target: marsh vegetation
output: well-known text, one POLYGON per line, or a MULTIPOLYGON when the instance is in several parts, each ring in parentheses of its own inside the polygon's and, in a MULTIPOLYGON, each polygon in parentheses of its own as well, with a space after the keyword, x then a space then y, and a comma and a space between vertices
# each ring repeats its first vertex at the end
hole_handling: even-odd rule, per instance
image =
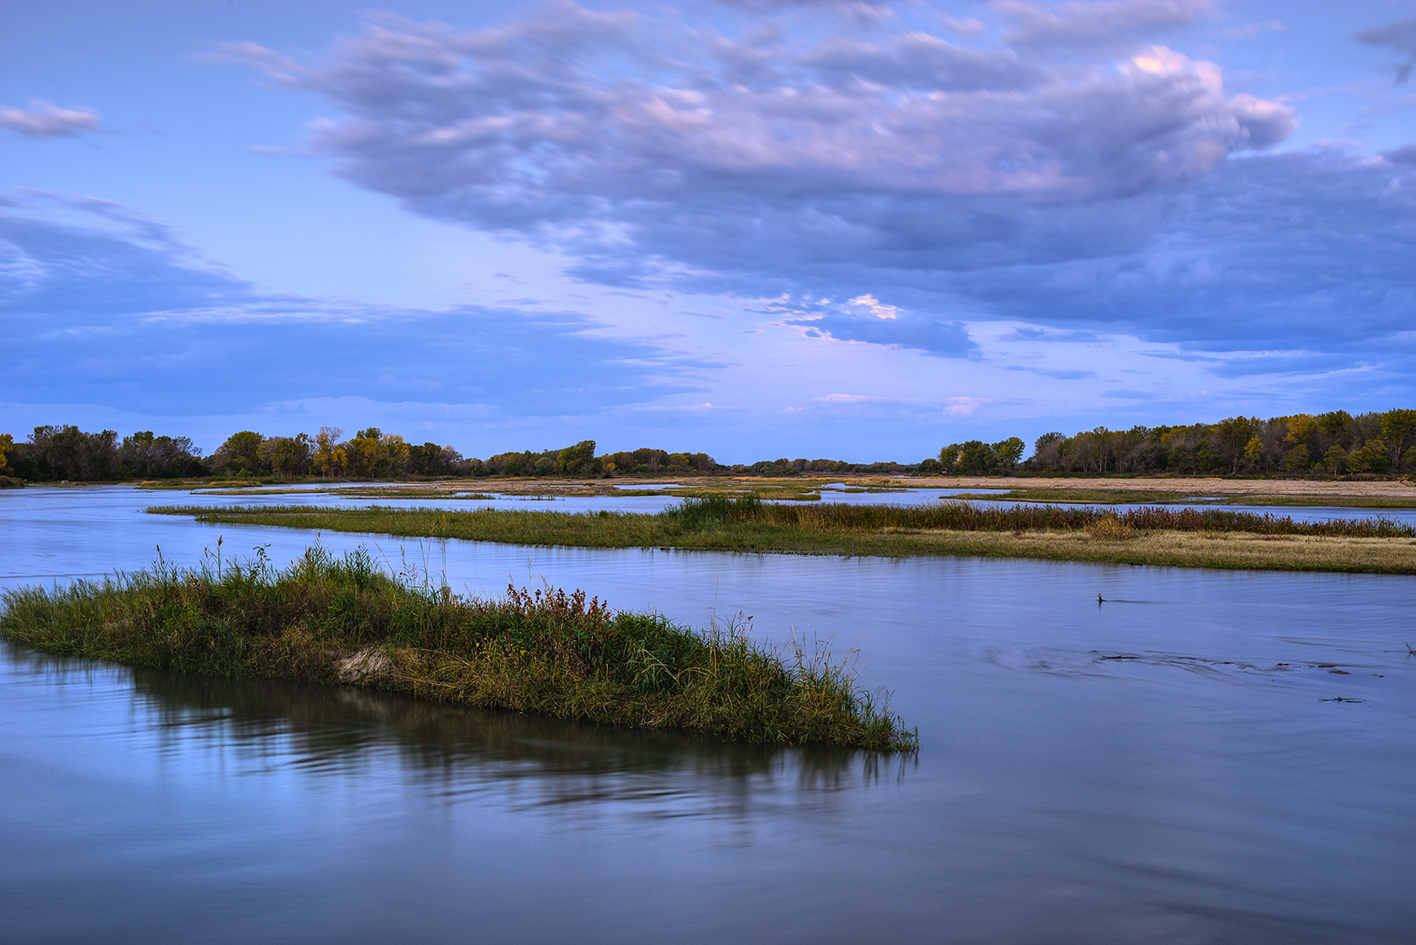
POLYGON ((152 513, 190 515, 202 522, 263 525, 427 538, 479 540, 518 544, 614 548, 630 547, 849 555, 972 555, 1225 568, 1416 573, 1416 527, 1380 517, 1314 522, 1295 521, 1293 517, 1212 509, 1147 506, 1119 512, 1095 507, 1021 505, 989 508, 956 501, 918 505, 770 504, 749 495, 690 498, 661 513, 411 509, 371 506, 354 510, 308 506, 232 507, 157 507, 152 513))
POLYGON ((413 566, 394 576, 378 568, 362 549, 337 558, 315 546, 284 570, 274 569, 262 555, 243 566, 211 558, 196 568, 180 568, 161 561, 146 571, 50 588, 30 587, 4 592, 0 636, 43 652, 108 660, 134 666, 213 676, 283 679, 401 692, 429 699, 635 728, 682 730, 752 744, 813 745, 881 751, 914 750, 918 736, 888 711, 885 699, 857 689, 849 658, 835 661, 825 645, 796 641, 784 651, 771 651, 749 639, 747 624, 739 618, 697 633, 653 614, 616 612, 580 591, 509 589, 500 601, 461 597, 413 566))

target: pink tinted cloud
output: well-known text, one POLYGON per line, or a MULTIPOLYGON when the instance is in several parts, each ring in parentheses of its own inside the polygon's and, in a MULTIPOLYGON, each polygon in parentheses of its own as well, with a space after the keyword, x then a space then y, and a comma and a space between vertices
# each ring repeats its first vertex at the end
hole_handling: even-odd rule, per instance
POLYGON ((81 107, 65 108, 43 101, 31 100, 25 108, 0 106, 0 127, 32 137, 47 138, 73 136, 96 129, 99 121, 98 113, 91 109, 81 107))

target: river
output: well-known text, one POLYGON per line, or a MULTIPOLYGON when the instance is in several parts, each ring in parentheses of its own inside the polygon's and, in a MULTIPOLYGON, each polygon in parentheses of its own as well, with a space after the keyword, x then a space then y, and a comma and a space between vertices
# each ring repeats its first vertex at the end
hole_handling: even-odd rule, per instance
MULTIPOLYGON (((0 886, 6 941, 575 942, 963 942, 976 943, 1409 942, 1416 923, 1416 655, 1416 581, 1405 577, 1235 572, 958 558, 893 559, 537 548, 326 534, 318 539, 334 551, 365 544, 396 570, 412 562, 464 592, 495 595, 510 581, 581 587, 621 608, 652 608, 697 627, 743 612, 763 641, 827 638, 838 653, 858 647, 861 685, 893 691, 891 706, 921 733, 916 758, 723 746, 676 735, 633 733, 426 704, 356 691, 175 676, 0 647, 0 886)), ((194 563, 222 537, 225 557, 262 547, 279 563, 301 552, 316 536, 284 528, 209 526, 140 511, 188 496, 105 487, 0 492, 0 586, 142 568, 155 554, 194 563)))

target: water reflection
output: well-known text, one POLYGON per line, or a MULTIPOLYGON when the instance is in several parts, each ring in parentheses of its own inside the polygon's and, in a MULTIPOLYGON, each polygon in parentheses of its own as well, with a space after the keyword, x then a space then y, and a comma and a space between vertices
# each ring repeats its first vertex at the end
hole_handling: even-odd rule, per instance
POLYGON ((634 806, 636 816, 749 817, 765 804, 786 803, 830 809, 833 795, 870 788, 887 778, 899 784, 918 759, 859 752, 727 744, 678 732, 620 730, 604 726, 429 702, 352 687, 324 687, 274 680, 238 680, 115 667, 90 661, 50 656, 3 643, 3 660, 19 672, 56 683, 91 682, 95 672, 129 676, 139 729, 149 732, 156 752, 174 758, 193 751, 219 753, 226 764, 248 774, 288 767, 312 776, 345 777, 366 773, 372 765, 397 764, 402 778, 449 802, 481 798, 490 788, 513 798, 512 808, 624 803, 634 806))

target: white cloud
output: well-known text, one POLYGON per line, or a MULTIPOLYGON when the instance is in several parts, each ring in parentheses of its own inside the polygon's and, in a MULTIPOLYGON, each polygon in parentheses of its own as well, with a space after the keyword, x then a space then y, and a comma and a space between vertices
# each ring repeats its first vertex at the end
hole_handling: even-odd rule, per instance
POLYGON ((84 107, 64 108, 43 101, 31 101, 26 108, 0 106, 0 127, 32 137, 45 138, 72 136, 97 129, 99 118, 97 112, 84 107))
POLYGON ((865 307, 877 318, 886 319, 896 319, 900 312, 899 308, 893 305, 884 305, 872 295, 866 294, 850 300, 850 304, 865 307))
POLYGON ((987 399, 965 396, 949 397, 944 413, 950 416, 971 416, 981 407, 988 403, 987 399))

